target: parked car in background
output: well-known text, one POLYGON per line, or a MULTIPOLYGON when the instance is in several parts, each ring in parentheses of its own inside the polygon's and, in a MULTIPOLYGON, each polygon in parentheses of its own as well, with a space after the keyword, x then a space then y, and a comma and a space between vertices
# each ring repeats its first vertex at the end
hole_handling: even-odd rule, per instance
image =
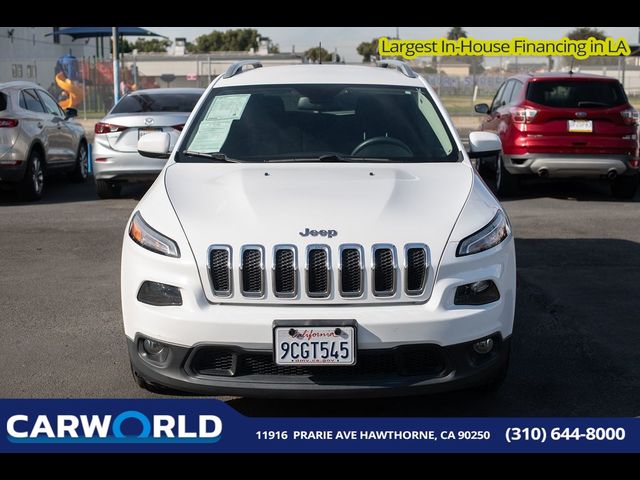
POLYGON ((21 81, 0 84, 0 183, 13 185, 24 200, 36 200, 41 198, 43 192, 46 174, 57 172, 67 172, 73 181, 82 182, 87 179, 87 144, 83 127, 79 124, 69 120, 77 115, 77 110, 70 108, 63 111, 47 91, 34 83, 21 81))
POLYGON ((529 74, 517 75, 506 80, 499 89, 491 105, 481 104, 475 106, 475 112, 487 115, 480 129, 497 133, 502 141, 503 153, 491 162, 481 162, 480 171, 499 194, 512 194, 517 191, 519 179, 527 175, 537 175, 541 177, 562 177, 609 178, 614 197, 630 198, 635 195, 638 184, 638 112, 630 105, 622 85, 613 77, 568 73, 529 74))
POLYGON ((101 121, 95 125, 95 134, 93 154, 94 175, 98 197, 104 198, 114 198, 119 196, 123 182, 152 183, 166 163, 166 159, 142 157, 137 150, 137 142, 142 136, 151 132, 165 132, 169 134, 171 149, 178 138, 186 121, 204 90, 199 88, 157 88, 137 91, 124 96, 101 121))

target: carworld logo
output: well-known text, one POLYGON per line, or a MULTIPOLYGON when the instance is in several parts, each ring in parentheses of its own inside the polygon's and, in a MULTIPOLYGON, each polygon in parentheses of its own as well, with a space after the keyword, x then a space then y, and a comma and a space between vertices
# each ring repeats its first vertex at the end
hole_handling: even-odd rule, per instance
POLYGON ((222 431, 222 420, 216 415, 200 415, 194 416, 157 414, 149 416, 135 410, 127 410, 115 416, 109 415, 39 415, 31 417, 23 414, 17 414, 8 418, 6 425, 7 438, 11 443, 32 444, 76 443, 111 444, 217 443, 220 439, 222 431))

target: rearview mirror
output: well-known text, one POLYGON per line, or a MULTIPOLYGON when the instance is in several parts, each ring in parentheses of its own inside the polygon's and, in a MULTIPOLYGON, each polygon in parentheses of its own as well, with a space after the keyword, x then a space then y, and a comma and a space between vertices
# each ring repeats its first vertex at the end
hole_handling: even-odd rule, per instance
POLYGON ((68 108, 66 109, 65 110, 65 118, 68 119, 73 118, 78 116, 78 112, 77 109, 73 108, 68 108))
POLYGON ((469 148, 468 153, 471 158, 481 158, 497 156, 501 152, 502 148, 500 139, 496 134, 488 132, 471 132, 469 135, 469 148))
POLYGON ((165 132, 152 132, 140 137, 137 144, 137 149, 139 154, 146 157, 155 158, 168 159, 170 155, 170 135, 165 132))
POLYGON ((483 114, 488 114, 490 109, 489 105, 485 103, 480 103, 482 104, 477 104, 474 106, 474 110, 476 113, 483 114))

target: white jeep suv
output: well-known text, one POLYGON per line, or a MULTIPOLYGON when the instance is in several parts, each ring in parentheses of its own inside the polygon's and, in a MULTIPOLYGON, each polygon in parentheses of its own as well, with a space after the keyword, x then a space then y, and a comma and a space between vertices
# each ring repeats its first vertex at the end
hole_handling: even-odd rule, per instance
POLYGON ((328 397, 401 395, 475 386, 496 387, 507 371, 514 314, 516 273, 514 246, 510 225, 504 210, 472 168, 469 157, 494 156, 500 152, 500 141, 493 133, 472 132, 467 154, 448 116, 430 86, 403 62, 381 61, 378 66, 302 65, 261 68, 260 63, 240 62, 212 82, 193 111, 172 153, 168 133, 154 132, 140 138, 137 149, 144 155, 170 159, 163 171, 132 214, 124 236, 121 277, 124 324, 134 376, 140 386, 151 389, 167 388, 203 394, 288 397, 328 397))

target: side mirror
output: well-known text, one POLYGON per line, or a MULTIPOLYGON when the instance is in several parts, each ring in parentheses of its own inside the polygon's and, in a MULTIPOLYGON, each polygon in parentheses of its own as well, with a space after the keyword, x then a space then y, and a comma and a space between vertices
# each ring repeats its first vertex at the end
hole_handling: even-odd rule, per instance
POLYGON ((500 139, 496 134, 488 132, 471 132, 469 135, 469 148, 468 153, 471 158, 481 158, 497 156, 501 152, 502 148, 500 139))
POLYGON ((170 135, 165 132, 151 132, 139 138, 137 145, 137 149, 139 154, 146 157, 155 158, 168 159, 170 155, 170 135))
POLYGON ((65 110, 65 119, 68 119, 73 118, 78 116, 78 112, 77 109, 73 108, 68 108, 66 109, 65 110))
POLYGON ((482 104, 477 104, 474 106, 474 110, 476 113, 483 114, 488 114, 490 109, 489 105, 484 103, 480 103, 482 104))

